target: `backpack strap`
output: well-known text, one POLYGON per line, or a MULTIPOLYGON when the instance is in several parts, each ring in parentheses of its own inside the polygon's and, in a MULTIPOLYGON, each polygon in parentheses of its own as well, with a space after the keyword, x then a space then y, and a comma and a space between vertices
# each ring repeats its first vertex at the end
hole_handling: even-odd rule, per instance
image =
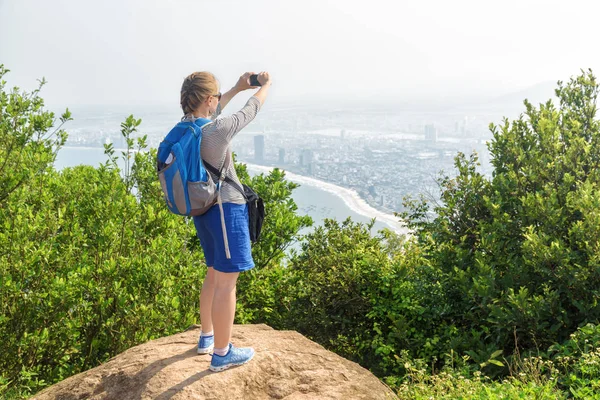
MULTIPOLYGON (((227 151, 225 154, 225 159, 220 169, 218 170, 203 159, 202 160, 207 170, 215 175, 218 179, 219 188, 222 181, 226 181, 231 184, 233 181, 226 177, 226 173, 229 162, 229 158, 227 158, 227 151), (222 174, 225 173, 225 176, 222 174)), ((196 118, 191 120, 186 116, 185 118, 198 128, 198 133, 199 131, 201 134, 203 127, 214 121, 206 118, 196 118)), ((195 135, 197 134, 195 129, 191 125, 190 127, 195 135)))
POLYGON ((226 151, 225 155, 225 159, 222 166, 220 170, 218 170, 206 161, 202 159, 202 162, 207 170, 218 177, 217 192, 218 190, 217 198, 217 202, 219 207, 221 223, 221 227, 223 235, 225 254, 227 259, 231 259, 231 256, 229 247, 229 243, 227 235, 227 229, 224 217, 224 213, 223 209, 221 193, 221 185, 223 181, 232 181, 226 176, 227 170, 228 165, 229 167, 230 162, 226 151))
POLYGON ((226 162, 230 159, 226 157, 223 167, 220 171, 210 164, 204 160, 202 160, 207 170, 215 175, 220 178, 223 178, 223 180, 229 184, 233 187, 247 200, 247 198, 243 188, 236 182, 232 179, 225 175, 224 177, 222 175, 224 171, 226 175, 225 163, 228 167, 229 163, 230 162, 226 162))

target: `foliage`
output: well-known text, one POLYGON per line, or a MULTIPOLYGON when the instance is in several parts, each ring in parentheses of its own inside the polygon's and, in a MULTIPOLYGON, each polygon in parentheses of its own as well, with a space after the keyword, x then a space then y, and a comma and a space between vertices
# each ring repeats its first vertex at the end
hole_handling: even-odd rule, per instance
MULTIPOLYGON (((404 378, 404 382, 399 386, 398 394, 400 399, 500 399, 564 399, 568 398, 567 394, 557 386, 555 376, 548 377, 544 375, 529 375, 521 370, 515 376, 511 376, 499 381, 495 381, 478 371, 474 372, 451 368, 446 368, 438 373, 432 374, 418 362, 406 361, 407 373, 404 378)), ((527 361, 535 367, 539 360, 527 361)))
POLYGON ((332 220, 327 220, 308 235, 302 245, 302 251, 289 262, 294 274, 288 278, 288 286, 286 326, 291 327, 344 356, 358 361, 366 356, 362 344, 367 342, 373 327, 371 322, 365 316, 371 308, 372 297, 377 290, 378 280, 390 267, 379 239, 370 235, 372 224, 366 225, 355 223, 348 219, 342 223, 332 220))
MULTIPOLYGON (((372 237, 370 224, 328 220, 302 238, 297 233, 313 221, 299 214, 291 196, 297 185, 287 181, 281 169, 250 178, 243 164, 235 164, 239 176, 265 199, 267 215, 261 240, 252 249, 257 268, 241 275, 238 285, 237 323, 266 323, 278 329, 295 329, 328 348, 363 365, 397 389, 402 398, 594 398, 600 389, 600 304, 600 124, 596 117, 597 82, 590 70, 557 87, 558 105, 548 102, 536 107, 525 101, 525 113, 516 120, 490 126, 493 136, 489 146, 495 173, 490 179, 479 172, 477 155, 460 154, 455 158, 456 176, 439 179, 442 203, 432 206, 424 200, 407 200, 407 211, 401 215, 413 232, 408 238, 384 231, 372 237), (298 239, 302 249, 286 258, 286 250, 298 239)), ((67 136, 47 110, 37 93, 5 92, 3 81, 0 92, 0 289, 0 337, 4 351, 0 363, 0 394, 18 398, 103 361, 133 345, 184 329, 197 320, 198 295, 205 267, 191 221, 171 214, 165 209, 154 167, 156 150, 146 150, 146 138, 137 134, 141 121, 130 115, 121 126, 127 149, 118 156, 111 144, 105 147, 109 160, 98 168, 80 166, 55 172, 51 162, 67 136), (119 156, 125 160, 124 171, 116 166, 119 156)), ((70 120, 68 110, 58 123, 70 120)), ((0 66, 0 78, 7 72, 0 66)))
MULTIPOLYGON (((36 90, 33 94, 21 93, 15 88, 8 96, 2 83, 1 100, 2 108, 0 153, 2 198, 0 210, 0 336, 3 352, 0 362, 0 396, 19 398, 29 395, 50 384, 97 365, 131 346, 180 331, 197 322, 199 292, 206 269, 192 221, 172 214, 164 206, 155 170, 156 149, 146 150, 146 137, 137 133, 142 120, 129 116, 121 125, 121 132, 127 146, 120 154, 110 145, 104 147, 109 160, 98 168, 83 166, 55 171, 52 164, 57 151, 66 139, 66 133, 59 129, 52 133, 53 115, 45 110, 36 90), (116 161, 123 157, 125 168, 121 170, 116 161)), ((271 175, 254 177, 251 183, 268 202, 268 214, 265 223, 266 233, 254 250, 257 265, 266 268, 280 261, 286 248, 296 239, 298 230, 310 224, 310 218, 295 215, 296 206, 290 197, 295 185, 285 182, 282 171, 274 171, 271 175)), ((61 124, 71 118, 67 111, 61 120, 61 124)), ((241 281, 240 286, 253 284, 241 281)))
POLYGON ((572 334, 568 340, 561 344, 556 344, 550 347, 549 351, 560 373, 559 383, 564 387, 569 388, 570 394, 576 398, 597 398, 600 391, 600 325, 588 324, 572 334))
POLYGON ((9 71, 0 63, 0 141, 2 145, 0 149, 0 206, 3 206, 10 195, 37 174, 45 172, 52 164, 57 151, 64 143, 66 139, 66 133, 61 128, 63 124, 72 118, 68 108, 60 118, 60 124, 55 130, 51 129, 56 123, 53 113, 44 110, 44 100, 38 95, 46 80, 39 81, 39 87, 30 93, 20 91, 19 88, 15 88, 9 93, 5 91, 6 83, 4 77, 9 71))
POLYGON ((573 398, 578 399, 595 399, 599 397, 600 391, 600 325, 587 324, 572 334, 565 343, 552 345, 546 354, 521 359, 518 354, 514 357, 510 367, 510 375, 500 381, 491 379, 465 362, 466 358, 455 360, 449 360, 440 372, 432 372, 422 360, 411 359, 406 351, 401 355, 407 372, 400 380, 398 392, 400 398, 421 399, 453 399, 457 398, 468 399, 511 399, 516 398, 559 399, 573 398))
POLYGON ((550 101, 536 108, 525 100, 526 113, 512 123, 507 120, 500 126, 491 125, 493 139, 489 144, 494 173, 491 180, 477 172, 477 157, 460 155, 456 159, 457 177, 441 179, 443 204, 431 209, 423 202, 410 201, 410 210, 403 215, 415 231, 415 235, 429 265, 440 273, 439 280, 448 307, 443 319, 453 322, 462 334, 459 346, 451 346, 454 350, 484 357, 499 349, 510 355, 516 345, 523 349, 543 348, 564 340, 582 323, 598 321, 600 315, 599 298, 600 222, 600 167, 600 124, 595 118, 598 84, 591 72, 586 72, 564 84, 560 82, 556 91, 559 102, 558 108, 550 101), (433 210, 436 218, 427 220, 433 210))
MULTIPOLYGON (((59 173, 51 170, 31 180, 19 190, 13 192, 10 200, 2 210, 0 237, 0 278, 2 282, 0 332, 4 350, 0 365, 3 377, 33 392, 38 388, 94 366, 135 344, 176 332, 195 322, 198 294, 204 272, 201 262, 191 249, 197 249, 190 224, 183 224, 166 210, 157 206, 155 199, 143 198, 141 189, 134 197, 127 172, 123 180, 114 160, 97 169, 85 166, 66 169, 59 173)), ((152 167, 152 153, 137 153, 138 170, 152 167)), ((133 127, 131 118, 122 129, 125 136, 133 127)))

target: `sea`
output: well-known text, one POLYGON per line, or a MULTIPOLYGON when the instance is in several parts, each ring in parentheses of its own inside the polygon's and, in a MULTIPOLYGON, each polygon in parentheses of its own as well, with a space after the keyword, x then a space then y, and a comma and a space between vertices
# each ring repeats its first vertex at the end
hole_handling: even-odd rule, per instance
MULTIPOLYGON (((373 235, 383 229, 390 229, 398 233, 407 233, 397 216, 385 213, 370 206, 353 191, 327 182, 304 176, 286 172, 286 178, 301 185, 292 192, 292 197, 297 205, 299 214, 310 216, 313 220, 313 227, 300 233, 306 234, 317 226, 322 225, 325 219, 334 219, 342 221, 349 217, 353 220, 359 222, 368 223, 375 217, 375 223, 371 231, 373 235)), ((95 166, 100 165, 108 160, 103 148, 95 147, 65 146, 58 153, 54 166, 58 169, 76 166, 81 164, 95 166)), ((248 172, 252 175, 269 172, 269 167, 247 164, 248 172)), ((118 148, 115 154, 121 155, 118 148)))

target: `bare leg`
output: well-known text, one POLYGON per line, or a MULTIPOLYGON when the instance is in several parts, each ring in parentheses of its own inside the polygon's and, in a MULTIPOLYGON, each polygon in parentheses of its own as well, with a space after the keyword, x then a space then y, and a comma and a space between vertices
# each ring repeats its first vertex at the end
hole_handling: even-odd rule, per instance
POLYGON ((215 271, 215 283, 214 296, 212 306, 212 320, 214 328, 215 340, 214 344, 215 348, 226 348, 230 342, 231 337, 236 306, 236 284, 239 273, 226 273, 215 271))
POLYGON ((213 301, 215 290, 215 272, 212 267, 208 267, 207 273, 204 280, 200 296, 200 319, 202 331, 206 333, 213 331, 212 310, 213 301))

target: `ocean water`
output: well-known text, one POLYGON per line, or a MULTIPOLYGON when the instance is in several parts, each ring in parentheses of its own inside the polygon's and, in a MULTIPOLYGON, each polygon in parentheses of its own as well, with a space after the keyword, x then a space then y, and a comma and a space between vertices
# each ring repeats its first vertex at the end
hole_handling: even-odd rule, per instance
MULTIPOLYGON (((343 187, 337 195, 335 190, 330 189, 335 186, 328 184, 324 184, 329 188, 325 190, 319 182, 308 181, 297 177, 300 182, 300 187, 294 190, 292 196, 298 207, 298 214, 303 215, 309 215, 313 220, 315 226, 322 225, 325 218, 342 221, 349 217, 358 222, 368 223, 374 216, 381 218, 381 214, 362 206, 358 212, 347 205, 343 187)), ((97 166, 107 161, 103 148, 65 146, 59 152, 54 166, 59 169, 83 164, 97 166)), ((387 223, 377 219, 372 229, 373 234, 384 228, 400 231, 397 225, 393 223, 394 218, 387 216, 387 223)), ((248 165, 248 172, 253 175, 263 172, 265 168, 248 165)), ((120 155, 120 151, 116 150, 115 154, 120 155)), ((296 178, 290 178, 293 182, 296 178)))

